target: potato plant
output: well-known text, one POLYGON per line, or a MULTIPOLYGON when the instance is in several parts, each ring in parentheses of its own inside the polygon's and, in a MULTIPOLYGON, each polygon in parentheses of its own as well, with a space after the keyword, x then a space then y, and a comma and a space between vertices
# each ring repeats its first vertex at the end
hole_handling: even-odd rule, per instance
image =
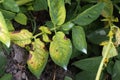
POLYGON ((0 3, 0 59, 0 80, 11 80, 12 78, 11 74, 6 74, 5 71, 5 66, 7 62, 7 58, 4 54, 4 50, 10 48, 10 47, 13 43, 27 50, 29 54, 29 57, 27 61, 28 68, 31 72, 31 73, 37 77, 37 79, 40 79, 40 76, 45 68, 49 58, 57 65, 67 71, 68 70, 72 69, 67 67, 70 66, 74 66, 74 68, 78 69, 79 73, 76 73, 73 78, 71 78, 67 76, 64 80, 108 80, 109 78, 112 80, 119 80, 120 70, 120 54, 119 56, 120 48, 119 46, 120 42, 120 28, 118 27, 120 7, 119 9, 120 0, 1 0, 0 3), (38 13, 36 12, 41 11, 44 10, 48 12, 49 14, 50 20, 45 22, 44 24, 39 26, 35 24, 42 24, 40 23, 36 23, 35 17, 34 17, 32 13, 38 13), (17 31, 15 29, 15 25, 12 23, 15 22, 23 26, 27 26, 28 24, 32 25, 31 29, 29 30, 23 27, 21 30, 17 31))

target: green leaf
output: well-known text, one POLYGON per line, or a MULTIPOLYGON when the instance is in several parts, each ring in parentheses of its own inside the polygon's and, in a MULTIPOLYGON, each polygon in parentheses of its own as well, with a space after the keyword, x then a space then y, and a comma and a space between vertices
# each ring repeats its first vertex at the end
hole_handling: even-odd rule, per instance
POLYGON ((8 30, 3 16, 1 12, 0 13, 0 41, 6 45, 8 48, 10 45, 10 38, 8 30))
POLYGON ((26 47, 24 46, 31 43, 32 36, 33 37, 31 32, 30 32, 27 30, 24 29, 19 32, 11 32, 10 35, 11 41, 18 45, 22 47, 26 47))
POLYGON ((70 56, 71 58, 72 50, 72 45, 70 39, 66 38, 65 34, 62 32, 58 32, 53 36, 53 40, 50 44, 50 49, 49 47, 50 53, 50 55, 53 61, 58 65, 62 67, 66 70, 67 70, 67 66, 69 62, 70 56))
POLYGON ((61 30, 64 31, 69 31, 71 29, 73 29, 71 28, 75 25, 71 22, 68 22, 62 25, 61 26, 61 30))
POLYGON ((11 21, 10 20, 6 20, 7 27, 9 31, 14 31, 15 30, 11 21))
POLYGON ((90 58, 84 59, 74 62, 73 65, 75 65, 77 67, 86 71, 92 72, 94 72, 92 71, 97 72, 99 66, 102 58, 100 57, 94 57, 90 58))
POLYGON ((98 18, 101 13, 101 11, 102 11, 104 7, 104 3, 98 2, 100 3, 98 3, 95 5, 89 8, 83 12, 79 14, 76 18, 72 20, 74 23, 82 26, 90 24, 92 22, 98 18))
POLYGON ((4 0, 2 4, 3 4, 4 8, 7 10, 9 10, 13 12, 19 12, 19 8, 15 1, 13 0, 4 0))
POLYGON ((80 51, 85 52, 83 53, 87 54, 87 45, 85 37, 85 33, 82 27, 78 26, 74 26, 72 29, 72 37, 73 43, 76 49, 78 49, 80 51))
POLYGON ((12 75, 10 74, 3 74, 5 75, 1 77, 0 80, 12 80, 12 75))
POLYGON ((48 7, 47 2, 46 0, 35 0, 33 4, 33 7, 35 11, 43 10, 47 10, 47 5, 48 7))
POLYGON ((108 54, 106 58, 109 59, 110 58, 118 55, 118 53, 113 43, 111 43, 113 42, 109 43, 106 45, 104 45, 102 53, 102 56, 104 56, 107 48, 110 43, 109 51, 108 49, 108 54))
POLYGON ((45 50, 45 44, 41 41, 39 39, 35 39, 35 42, 31 43, 33 44, 33 49, 34 50, 30 51, 30 55, 28 61, 27 62, 29 70, 39 79, 41 74, 44 69, 47 62, 48 56, 48 51, 45 50))
POLYGON ((83 71, 79 73, 75 76, 75 80, 95 80, 96 73, 93 72, 83 71))
MULTIPOLYGON (((5 71, 5 67, 7 62, 7 58, 5 57, 4 52, 0 50, 0 75, 4 75, 3 74, 5 71)), ((1 45, 0 48, 1 49, 2 49, 1 45)))
POLYGON ((119 80, 120 78, 120 61, 116 60, 115 64, 113 68, 112 80, 119 80))
POLYGON ((71 0, 65 0, 65 3, 69 3, 67 4, 71 5, 71 0))
POLYGON ((107 35, 109 30, 110 29, 104 28, 102 29, 101 29, 94 31, 91 33, 87 35, 88 40, 93 43, 95 44, 99 44, 103 42, 108 40, 109 39, 107 35))
POLYGON ((54 25, 62 25, 64 23, 66 16, 66 12, 65 7, 64 0, 46 0, 48 1, 49 11, 51 19, 54 25))
POLYGON ((27 19, 26 15, 22 13, 18 13, 16 17, 14 19, 15 21, 23 25, 26 25, 27 23, 27 19))
POLYGON ((105 1, 101 0, 105 3, 105 6, 102 12, 102 16, 107 17, 107 18, 112 17, 113 13, 113 5, 111 0, 103 0, 105 1))
POLYGON ((10 20, 12 19, 17 15, 13 12, 11 12, 4 9, 0 9, 0 10, 2 13, 5 19, 9 19, 10 20))
POLYGON ((64 80, 72 80, 72 78, 67 76, 65 76, 64 80))

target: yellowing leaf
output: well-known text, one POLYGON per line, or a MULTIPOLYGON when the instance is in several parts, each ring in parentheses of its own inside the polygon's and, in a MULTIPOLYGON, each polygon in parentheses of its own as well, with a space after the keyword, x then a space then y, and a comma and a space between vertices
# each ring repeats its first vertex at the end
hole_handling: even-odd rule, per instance
POLYGON ((118 28, 115 34, 116 42, 117 47, 119 44, 120 46, 120 29, 118 28))
POLYGON ((46 33, 47 34, 51 34, 51 31, 49 30, 50 29, 44 26, 40 26, 39 30, 41 30, 43 34, 46 33))
POLYGON ((53 36, 53 40, 50 44, 50 48, 49 49, 50 51, 50 55, 53 61, 58 65, 62 67, 66 70, 67 70, 67 66, 69 62, 70 57, 72 52, 72 45, 70 39, 66 38, 65 34, 62 32, 58 32, 54 35, 56 36, 53 36))
POLYGON ((66 12, 65 7, 64 0, 47 0, 48 2, 49 11, 51 19, 54 25, 62 25, 64 23, 66 16, 66 12))
POLYGON ((30 51, 30 55, 28 61, 27 62, 29 70, 39 79, 41 74, 44 69, 45 66, 47 62, 48 56, 48 52, 43 48, 45 48, 45 44, 38 39, 36 39, 35 42, 31 43, 33 44, 33 49, 34 50, 30 51))
POLYGON ((102 12, 102 16, 106 17, 109 18, 107 17, 112 17, 113 11, 113 5, 111 0, 102 0, 105 4, 105 6, 102 12))
POLYGON ((10 45, 10 37, 6 24, 3 16, 1 12, 0 13, 0 41, 6 45, 8 48, 10 45))
POLYGON ((112 42, 108 43, 107 45, 104 45, 102 53, 102 56, 104 56, 107 49, 108 48, 108 49, 108 54, 106 58, 109 59, 110 58, 118 55, 118 53, 113 43, 112 42), (110 43, 110 45, 109 49, 108 47, 108 46, 110 43))
POLYGON ((48 36, 47 34, 44 34, 42 35, 43 41, 48 42, 50 42, 51 41, 48 36))
POLYGON ((24 29, 19 32, 14 32, 10 33, 10 35, 11 41, 18 45, 22 47, 26 47, 24 46, 31 43, 32 35, 32 33, 27 30, 24 29))
POLYGON ((76 49, 85 53, 86 55, 87 53, 87 45, 85 35, 85 33, 83 28, 79 26, 74 26, 72 29, 72 37, 73 43, 76 49))

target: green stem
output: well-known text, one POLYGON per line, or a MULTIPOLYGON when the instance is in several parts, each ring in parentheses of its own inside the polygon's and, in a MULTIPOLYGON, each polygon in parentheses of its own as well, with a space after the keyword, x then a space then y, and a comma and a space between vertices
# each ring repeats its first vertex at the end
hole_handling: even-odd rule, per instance
POLYGON ((98 70, 95 80, 100 80, 100 77, 103 69, 104 63, 105 60, 108 54, 111 43, 111 41, 110 41, 105 52, 105 55, 103 57, 98 70))
POLYGON ((33 37, 34 39, 39 36, 43 34, 44 33, 39 33, 37 34, 33 37))
POLYGON ((15 2, 20 6, 32 1, 34 0, 19 0, 15 2))

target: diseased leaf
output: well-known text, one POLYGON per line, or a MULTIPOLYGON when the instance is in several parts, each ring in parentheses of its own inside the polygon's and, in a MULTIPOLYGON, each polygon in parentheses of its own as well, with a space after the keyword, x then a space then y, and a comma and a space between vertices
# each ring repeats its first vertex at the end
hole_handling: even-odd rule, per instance
POLYGON ((4 8, 7 10, 9 10, 13 12, 19 12, 19 8, 15 1, 13 0, 4 0, 2 4, 3 4, 4 8))
POLYGON ((65 7, 64 0, 47 0, 48 2, 49 11, 51 19, 54 25, 62 25, 64 23, 66 16, 66 12, 65 7))
POLYGON ((84 59, 74 62, 73 65, 75 65, 77 67, 86 71, 93 72, 97 72, 99 66, 101 61, 102 57, 94 57, 90 58, 84 59))
POLYGON ((67 66, 69 62, 70 56, 71 58, 72 50, 72 45, 70 39, 66 38, 65 34, 62 32, 58 32, 54 35, 56 36, 53 36, 53 40, 50 44, 50 49, 49 47, 50 53, 50 55, 53 61, 58 65, 62 67, 66 70, 67 70, 67 66))
POLYGON ((44 69, 47 62, 48 56, 48 51, 45 50, 44 47, 45 49, 45 44, 41 41, 38 39, 36 39, 35 42, 32 43, 33 47, 33 49, 34 50, 30 51, 30 55, 28 61, 27 62, 29 70, 39 79, 41 74, 44 69))
POLYGON ((48 42, 50 42, 51 41, 48 36, 47 34, 44 34, 42 35, 43 41, 48 42))
POLYGON ((40 26, 39 30, 41 30, 44 35, 44 33, 47 34, 51 34, 51 31, 49 30, 50 29, 44 26, 40 26))
POLYGON ((74 26, 72 29, 72 36, 73 44, 77 50, 78 49, 80 51, 85 52, 83 53, 87 54, 87 45, 85 37, 85 33, 82 27, 78 26, 74 26))
POLYGON ((31 43, 32 36, 33 37, 31 32, 30 32, 27 30, 24 29, 19 32, 14 32, 10 33, 10 35, 11 41, 18 45, 22 47, 26 47, 24 46, 31 43))
POLYGON ((15 21, 23 25, 26 25, 27 23, 27 19, 26 15, 22 13, 18 13, 16 17, 14 19, 15 21))
POLYGON ((111 0, 102 0, 105 4, 105 6, 102 12, 102 16, 107 17, 107 18, 112 17, 113 13, 113 5, 111 0))
POLYGON ((9 34, 6 23, 5 22, 4 18, 1 12, 0 13, 0 41, 6 45, 8 48, 10 45, 10 38, 9 34))
POLYGON ((100 3, 98 3, 95 5, 89 8, 83 12, 79 14, 76 18, 72 20, 74 23, 82 26, 90 24, 92 22, 98 18, 101 13, 101 11, 102 11, 104 7, 104 3, 98 2, 100 3))
POLYGON ((104 56, 107 48, 108 48, 108 45, 110 44, 109 51, 108 49, 108 54, 106 58, 109 59, 110 58, 118 55, 118 53, 113 43, 111 42, 112 43, 108 43, 107 45, 104 45, 102 53, 102 56, 104 56))

